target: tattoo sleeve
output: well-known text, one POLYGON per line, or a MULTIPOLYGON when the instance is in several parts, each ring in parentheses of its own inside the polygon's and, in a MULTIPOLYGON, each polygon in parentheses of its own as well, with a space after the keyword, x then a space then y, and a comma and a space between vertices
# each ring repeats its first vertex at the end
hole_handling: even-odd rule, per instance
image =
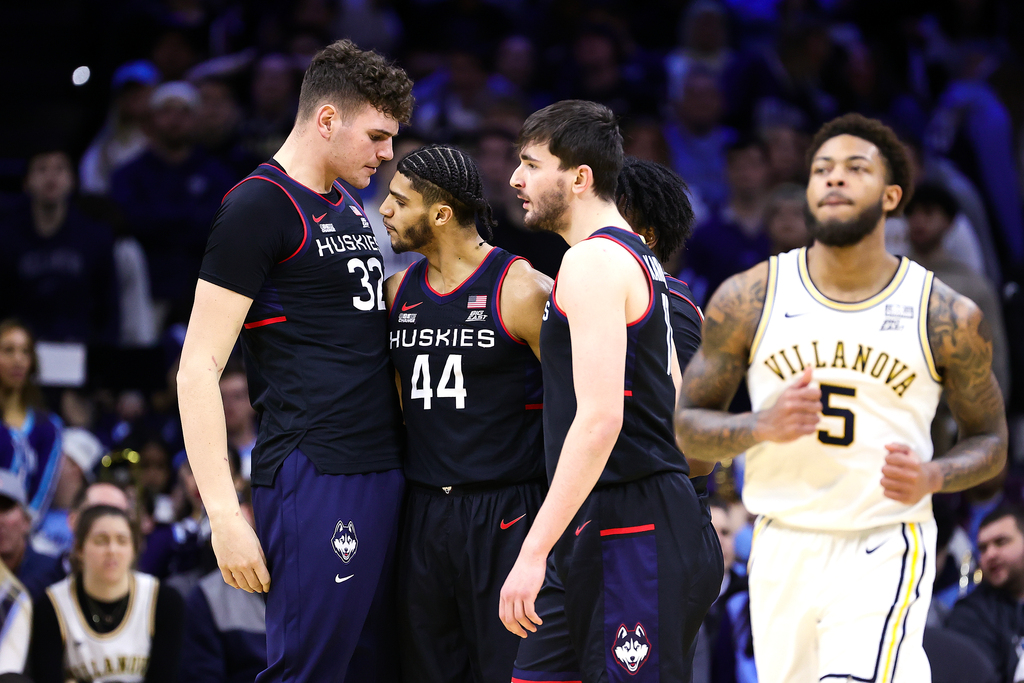
POLYGON ((728 279, 715 293, 706 309, 701 346, 691 359, 683 377, 675 424, 678 444, 688 458, 705 461, 715 461, 733 457, 757 443, 754 437, 755 417, 753 413, 733 414, 727 412, 728 406, 746 371, 750 345, 760 318, 766 293, 767 264, 761 264, 752 269, 728 279))
POLYGON ((999 473, 1006 461, 1008 437, 1003 397, 991 369, 992 353, 992 331, 976 304, 935 279, 929 303, 928 336, 937 367, 944 380, 944 396, 959 427, 959 442, 944 456, 936 461, 942 476, 942 492, 960 491, 984 482, 999 473))

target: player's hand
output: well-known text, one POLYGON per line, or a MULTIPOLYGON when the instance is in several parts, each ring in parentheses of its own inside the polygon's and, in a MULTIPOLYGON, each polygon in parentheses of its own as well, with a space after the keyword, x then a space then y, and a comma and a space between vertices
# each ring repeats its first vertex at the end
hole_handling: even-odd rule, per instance
POLYGON ((788 387, 782 392, 772 407, 756 412, 755 435, 759 441, 770 441, 782 443, 789 442, 806 435, 812 434, 816 431, 822 409, 820 388, 809 386, 812 375, 812 367, 808 366, 792 385, 788 387))
POLYGON ((930 463, 924 463, 918 455, 905 444, 892 443, 885 446, 888 452, 883 466, 881 483, 885 497, 913 506, 926 495, 939 491, 942 483, 941 472, 930 463))
POLYGON ((211 518, 212 536, 212 544, 224 581, 230 586, 250 592, 268 592, 270 585, 270 577, 264 553, 254 530, 242 516, 240 514, 218 520, 215 524, 211 518))
POLYGON ((537 557, 525 555, 521 553, 501 589, 499 605, 499 616, 506 629, 522 638, 527 638, 528 632, 535 632, 542 621, 535 611, 535 600, 542 586, 545 574, 546 557, 537 557))

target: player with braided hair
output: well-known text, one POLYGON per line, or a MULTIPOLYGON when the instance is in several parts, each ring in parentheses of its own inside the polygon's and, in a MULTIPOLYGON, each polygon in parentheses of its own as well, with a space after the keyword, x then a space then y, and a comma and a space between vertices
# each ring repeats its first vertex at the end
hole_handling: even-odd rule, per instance
POLYGON ((513 564, 545 492, 541 415, 542 393, 539 342, 541 320, 552 282, 525 260, 481 240, 479 228, 489 235, 494 223, 476 164, 468 154, 449 145, 423 147, 401 159, 380 211, 395 252, 416 251, 427 257, 386 281, 391 357, 398 375, 408 439, 405 468, 409 490, 399 551, 399 587, 400 648, 404 681, 509 681, 519 641, 494 618, 501 584, 513 564))

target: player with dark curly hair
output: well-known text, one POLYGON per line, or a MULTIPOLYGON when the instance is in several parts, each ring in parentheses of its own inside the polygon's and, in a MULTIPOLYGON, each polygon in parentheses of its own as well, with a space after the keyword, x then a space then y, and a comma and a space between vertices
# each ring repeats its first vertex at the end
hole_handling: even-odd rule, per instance
POLYGON ((494 223, 475 162, 464 152, 451 146, 427 146, 401 159, 380 212, 395 252, 416 251, 427 257, 388 279, 385 289, 390 313, 390 354, 399 378, 408 440, 405 475, 410 487, 403 520, 399 554, 399 645, 405 682, 509 681, 519 641, 495 619, 500 587, 543 500, 545 489, 541 407, 543 402, 539 348, 540 325, 552 281, 521 258, 481 241, 477 225, 489 234, 494 223))
POLYGON ((991 371, 992 334, 977 306, 939 281, 920 265, 885 252, 885 218, 903 209, 913 188, 910 164, 895 133, 879 122, 852 113, 827 123, 814 138, 808 159, 810 174, 806 192, 814 245, 780 254, 724 282, 707 307, 703 341, 685 373, 676 424, 679 441, 689 457, 714 461, 747 453, 742 502, 757 516, 750 558, 750 614, 758 678, 764 683, 804 683, 853 680, 928 683, 931 673, 922 642, 934 576, 936 529, 931 506, 932 493, 961 491, 996 476, 1006 462, 1007 430, 1003 400, 991 371), (940 396, 945 395, 960 431, 960 442, 939 460, 934 460, 930 428, 940 396), (754 412, 733 415, 724 411, 745 374, 754 412))
POLYGON ((315 55, 303 79, 295 126, 279 151, 227 194, 213 222, 180 363, 178 390, 186 448, 211 523, 214 547, 225 582, 248 591, 267 592, 268 667, 260 682, 395 681, 395 663, 387 648, 395 547, 404 482, 401 472, 401 416, 387 353, 387 329, 381 256, 355 188, 365 188, 379 163, 392 157, 392 139, 412 113, 412 84, 405 71, 343 39, 315 55), (260 413, 260 430, 251 457, 256 534, 243 519, 228 468, 226 433, 218 381, 240 332, 253 406, 260 413))

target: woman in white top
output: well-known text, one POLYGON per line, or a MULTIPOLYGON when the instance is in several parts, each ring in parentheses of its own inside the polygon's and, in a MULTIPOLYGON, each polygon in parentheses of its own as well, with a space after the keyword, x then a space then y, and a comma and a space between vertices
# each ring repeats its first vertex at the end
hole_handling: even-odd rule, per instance
POLYGON ((137 554, 137 536, 126 513, 118 508, 100 505, 83 510, 77 522, 72 560, 74 569, 70 577, 47 588, 46 597, 37 601, 34 612, 31 662, 33 679, 38 683, 63 683, 68 680, 93 683, 172 683, 177 680, 177 662, 180 649, 183 614, 182 600, 173 590, 160 585, 156 578, 131 570, 137 554))

